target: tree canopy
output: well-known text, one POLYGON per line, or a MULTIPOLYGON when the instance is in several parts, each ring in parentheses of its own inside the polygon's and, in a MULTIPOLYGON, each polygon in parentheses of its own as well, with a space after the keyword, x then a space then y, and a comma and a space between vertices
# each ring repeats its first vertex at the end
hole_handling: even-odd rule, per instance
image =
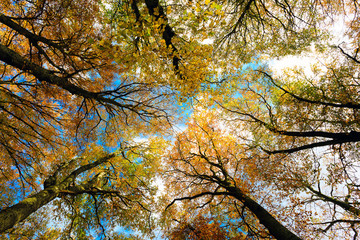
POLYGON ((359 6, 357 1, 337 0, 322 1, 264 0, 230 1, 186 0, 165 1, 152 0, 108 1, 7 0, 0 2, 0 200, 0 235, 6 239, 48 238, 56 239, 206 239, 357 239, 360 231, 360 193, 359 164, 360 118, 359 79, 360 61, 359 6))

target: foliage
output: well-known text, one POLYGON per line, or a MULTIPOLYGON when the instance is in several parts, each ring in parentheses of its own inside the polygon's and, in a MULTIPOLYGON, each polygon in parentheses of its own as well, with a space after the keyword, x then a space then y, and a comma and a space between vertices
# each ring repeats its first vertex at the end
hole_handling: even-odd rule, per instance
POLYGON ((349 239, 358 237, 360 215, 358 167, 359 117, 359 7, 357 1, 337 0, 322 1, 268 0, 227 1, 217 0, 166 1, 150 0, 111 1, 3 0, 0 4, 0 136, 0 228, 4 238, 16 239, 27 238, 77 239, 106 238, 122 239, 151 238, 161 230, 168 239, 241 239, 268 238, 289 239, 349 239), (309 71, 294 67, 276 72, 271 64, 284 57, 302 58, 309 54, 314 62, 309 71), (332 33, 335 24, 347 28, 341 33, 332 33), (180 106, 191 107, 191 116, 186 116, 180 106), (176 132, 176 127, 185 122, 186 129, 176 132))
MULTIPOLYGON (((175 240, 180 239, 210 239, 218 240, 231 239, 237 239, 235 238, 228 237, 228 234, 224 228, 221 223, 210 217, 197 216, 189 222, 185 221, 180 222, 179 226, 174 231, 170 233, 169 239, 175 240)), ((184 216, 187 217, 189 216, 184 216)))

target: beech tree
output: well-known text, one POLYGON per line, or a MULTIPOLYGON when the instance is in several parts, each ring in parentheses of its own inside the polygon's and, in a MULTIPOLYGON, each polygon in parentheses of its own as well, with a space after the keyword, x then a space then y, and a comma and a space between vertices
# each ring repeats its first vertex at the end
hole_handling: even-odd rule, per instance
MULTIPOLYGON (((1 145, 1 231, 16 239, 25 233, 28 237, 52 234, 56 237, 89 237, 95 233, 107 237, 106 229, 115 229, 115 222, 120 226, 138 226, 143 229, 151 229, 151 211, 147 206, 153 194, 152 177, 157 165, 155 160, 147 161, 157 154, 156 144, 151 147, 140 147, 131 140, 140 134, 150 134, 161 131, 167 127, 170 117, 166 111, 173 98, 168 84, 154 81, 136 73, 139 67, 134 51, 135 45, 127 39, 114 38, 111 32, 112 27, 105 13, 105 9, 99 2, 85 1, 78 2, 48 1, 6 1, 1 3, 2 12, 0 16, 1 28, 0 59, 2 61, 1 70, 1 145), (51 203, 48 208, 56 208, 54 216, 41 220, 40 207, 51 203), (47 228, 49 221, 62 218, 63 230, 47 228), (135 224, 129 216, 135 214, 146 219, 146 224, 139 218, 135 224), (12 227, 27 218, 21 226, 12 227), (109 149, 120 149, 113 153, 109 149), (112 209, 111 214, 104 209, 112 209), (37 215, 27 216, 37 211, 37 215), (113 54, 115 48, 117 55, 113 54)), ((119 36, 128 37, 132 33, 118 32, 119 36)))
MULTIPOLYGON (((291 200, 290 208, 302 215, 304 211, 295 209, 306 208, 312 212, 312 219, 304 223, 314 226, 312 230, 327 238, 357 238, 359 229, 359 186, 357 157, 358 133, 357 107, 358 101, 357 97, 359 60, 357 55, 359 46, 357 30, 353 23, 358 21, 357 13, 342 25, 346 28, 343 38, 348 38, 348 41, 337 44, 332 43, 317 50, 313 50, 317 56, 317 60, 312 63, 310 71, 306 71, 299 69, 287 69, 280 75, 266 67, 253 68, 243 72, 234 90, 237 97, 225 102, 217 101, 224 110, 228 112, 228 119, 246 123, 251 134, 250 138, 240 134, 244 138, 248 138, 248 147, 258 149, 261 160, 261 173, 270 184, 275 184, 284 196, 288 196, 291 200)), ((346 9, 348 15, 357 10, 357 5, 349 4, 346 9)))
POLYGON ((219 207, 228 209, 228 221, 231 225, 231 220, 242 219, 236 222, 237 230, 245 234, 254 234, 262 237, 273 236, 278 239, 300 239, 291 229, 285 226, 280 222, 267 210, 255 200, 265 196, 262 189, 267 187, 262 185, 262 181, 257 172, 256 165, 256 159, 251 156, 250 150, 246 149, 245 145, 240 143, 238 139, 221 128, 221 122, 217 120, 220 116, 204 110, 196 113, 193 119, 188 124, 188 129, 178 136, 174 149, 171 154, 168 169, 168 186, 171 190, 171 196, 177 196, 166 208, 170 208, 176 201, 194 200, 194 203, 189 203, 185 205, 194 212, 198 208, 206 214, 213 214, 213 208, 219 207), (260 223, 265 226, 265 229, 258 224, 260 223), (258 220, 253 222, 254 218, 258 220))
MULTIPOLYGON (((299 70, 299 68, 285 69, 280 74, 274 71, 261 60, 262 52, 258 56, 260 60, 246 68, 242 68, 234 74, 225 73, 219 77, 222 83, 213 88, 215 95, 201 94, 198 101, 205 105, 194 110, 195 114, 185 131, 179 134, 175 146, 170 155, 169 174, 171 194, 169 211, 171 216, 179 215, 175 222, 181 217, 182 208, 194 213, 198 211, 211 216, 218 216, 213 209, 217 208, 228 209, 232 206, 225 196, 235 197, 224 183, 230 181, 252 200, 256 202, 282 226, 273 231, 271 226, 267 225, 264 217, 255 214, 245 200, 240 201, 241 206, 248 211, 258 224, 255 228, 264 230, 266 234, 261 231, 252 231, 240 224, 242 231, 258 238, 274 237, 280 239, 286 239, 285 235, 280 236, 282 227, 300 237, 305 238, 346 239, 357 238, 359 229, 358 189, 357 138, 357 124, 356 115, 358 75, 358 34, 354 23, 358 21, 357 11, 358 3, 342 2, 347 7, 330 10, 330 15, 342 14, 349 18, 342 23, 346 31, 342 37, 347 40, 339 45, 334 45, 332 36, 311 49, 313 59, 319 61, 311 66, 311 73, 299 70), (214 108, 212 101, 220 108, 216 121, 207 115, 205 109, 214 108), (223 136, 229 136, 236 147, 229 147, 229 141, 223 136), (238 183, 235 174, 243 174, 238 183), (178 209, 172 205, 181 200, 178 209)), ((231 219, 244 219, 239 214, 225 218, 225 222, 231 219)), ((307 51, 303 47, 298 51, 307 51)))
MULTIPOLYGON (((28 237, 41 235, 45 236, 50 232, 57 232, 57 237, 91 237, 95 234, 88 232, 93 228, 100 228, 96 235, 108 237, 114 234, 108 231, 113 228, 114 223, 118 221, 125 225, 139 228, 146 232, 153 227, 151 214, 153 201, 151 197, 156 189, 150 184, 156 171, 157 152, 133 147, 119 150, 115 153, 107 154, 104 150, 92 145, 88 152, 84 152, 82 156, 76 157, 59 165, 54 173, 44 181, 44 189, 27 197, 14 205, 4 209, 0 212, 1 226, 1 233, 9 229, 10 236, 19 237, 25 232, 28 237), (37 229, 36 233, 32 233, 28 227, 34 228, 34 226, 27 226, 26 222, 14 228, 14 225, 20 222, 52 201, 53 216, 44 220, 59 221, 66 225, 62 228, 37 229), (137 216, 137 222, 132 222, 131 218, 137 216), (138 163, 141 158, 142 164, 138 163)), ((35 214, 35 222, 39 221, 35 214)))
POLYGON ((251 72, 252 83, 262 82, 261 88, 256 88, 249 85, 239 90, 244 97, 236 100, 223 108, 235 119, 246 122, 252 135, 248 143, 249 148, 257 148, 262 158, 262 173, 265 179, 275 184, 283 193, 292 199, 291 207, 306 206, 315 212, 320 208, 326 209, 321 217, 314 217, 315 228, 329 237, 333 238, 342 232, 344 238, 356 237, 358 233, 359 203, 359 191, 357 155, 358 134, 357 103, 356 94, 352 91, 357 91, 357 75, 358 62, 340 46, 333 49, 329 49, 327 53, 331 52, 333 57, 322 69, 314 67, 311 78, 298 71, 290 71, 282 77, 278 77, 266 70, 260 69, 251 72), (303 196, 298 196, 293 192, 304 192, 303 196), (244 99, 250 100, 244 105, 244 99))

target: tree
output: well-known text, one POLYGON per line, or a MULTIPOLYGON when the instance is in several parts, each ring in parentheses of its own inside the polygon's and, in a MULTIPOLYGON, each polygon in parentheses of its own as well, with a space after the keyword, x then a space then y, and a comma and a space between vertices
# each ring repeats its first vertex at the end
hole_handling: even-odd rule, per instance
MULTIPOLYGON (((230 179, 236 187, 236 172, 254 172, 249 178, 242 177, 249 181, 242 190, 253 201, 265 201, 261 205, 266 212, 276 213, 278 223, 293 223, 286 228, 300 236, 308 238, 354 238, 358 237, 359 210, 357 166, 357 107, 358 37, 354 32, 354 24, 358 18, 356 14, 350 17, 347 35, 351 40, 346 43, 334 46, 328 43, 331 38, 313 50, 318 58, 322 57, 321 64, 311 66, 312 72, 310 76, 298 69, 292 69, 285 71, 279 76, 262 62, 252 64, 232 74, 226 73, 219 77, 220 81, 214 90, 211 97, 220 108, 216 121, 204 113, 204 109, 195 109, 195 119, 185 132, 180 134, 170 157, 169 174, 173 182, 168 186, 176 192, 172 196, 176 200, 191 200, 180 207, 191 210, 199 208, 214 217, 214 206, 229 210, 231 206, 222 195, 230 195, 234 197, 222 182, 230 179), (238 146, 229 151, 224 139, 228 135, 233 137, 238 146), (239 160, 243 161, 241 165, 252 165, 251 171, 239 168, 239 160), (265 190, 269 193, 266 197, 258 195, 265 190), (254 190, 259 186, 263 189, 254 190)), ((199 100, 205 110, 214 107, 207 93, 199 96, 199 100)), ((338 13, 346 15, 356 12, 357 4, 343 3, 347 6, 343 11, 337 8, 338 13)), ((266 227, 265 232, 273 234, 271 226, 264 224, 266 217, 255 214, 254 219, 259 221, 266 227)), ((261 231, 250 234, 262 238, 266 237, 261 231)), ((240 214, 221 220, 239 219, 240 214)), ((243 199, 243 207, 251 210, 243 199)), ((243 227, 243 231, 251 232, 243 227)), ((257 228, 263 228, 258 223, 257 228)))
POLYGON ((233 135, 225 131, 225 126, 221 126, 221 122, 217 121, 218 116, 206 110, 200 110, 188 124, 188 129, 177 137, 174 149, 171 154, 168 169, 168 184, 175 196, 178 196, 167 206, 170 207, 178 200, 194 200, 199 199, 193 208, 215 208, 217 205, 228 209, 230 213, 229 220, 241 219, 238 227, 245 233, 252 233, 253 231, 248 222, 246 214, 242 213, 239 209, 243 207, 249 212, 249 217, 256 217, 258 221, 255 221, 255 229, 260 228, 258 235, 263 237, 269 234, 278 239, 301 239, 280 222, 267 210, 256 201, 254 197, 260 200, 262 196, 261 188, 265 188, 261 183, 261 178, 257 177, 256 161, 242 145, 233 135), (265 226, 266 230, 261 227, 259 223, 265 226), (231 199, 236 200, 234 203, 231 199))
MULTIPOLYGON (((1 138, 0 142, 1 156, 1 196, 2 202, 1 221, 3 225, 2 231, 6 230, 52 201, 52 206, 59 205, 59 212, 67 216, 66 208, 72 212, 68 217, 70 224, 64 234, 84 236, 88 235, 92 227, 99 227, 105 235, 104 226, 114 224, 104 212, 104 206, 113 206, 118 214, 124 209, 129 209, 133 202, 138 202, 140 207, 145 210, 140 198, 146 199, 145 195, 151 192, 151 169, 157 165, 154 160, 151 167, 145 160, 150 151, 144 149, 134 157, 127 156, 129 151, 134 156, 135 146, 130 147, 133 138, 140 134, 150 134, 166 127, 170 118, 164 104, 172 101, 172 93, 166 83, 156 83, 150 79, 137 76, 136 56, 133 56, 133 42, 113 38, 110 25, 99 2, 87 1, 68 2, 60 1, 6 1, 1 3, 2 12, 0 16, 1 30, 0 56, 1 64, 1 138), (109 149, 119 148, 122 157, 115 157, 109 149), (141 172, 142 167, 147 169, 147 177, 146 184, 141 172), (107 150, 97 150, 97 145, 106 145, 107 150), (115 48, 118 52, 117 57, 112 53, 115 48), (123 202, 107 205, 115 202, 114 198, 123 202), (87 228, 83 228, 85 222, 89 223, 87 228), (121 171, 123 176, 118 176, 117 171, 121 171), (94 216, 93 220, 89 218, 83 216, 94 216), (137 161, 143 157, 142 163, 137 161), (136 167, 138 175, 134 174, 136 167)), ((119 224, 128 222, 126 215, 120 220, 112 216, 119 224)), ((7 233, 19 234, 16 228, 7 233)))
MULTIPOLYGON (((358 132, 358 100, 357 95, 359 62, 357 57, 358 47, 358 37, 354 32, 354 22, 359 21, 356 13, 350 21, 343 24, 348 28, 344 36, 351 39, 339 45, 328 44, 314 51, 319 60, 312 65, 310 73, 297 69, 285 69, 280 75, 265 66, 250 67, 229 80, 234 87, 228 97, 215 99, 226 113, 226 118, 233 123, 240 122, 247 125, 248 133, 237 132, 237 138, 247 139, 248 149, 258 149, 259 168, 264 180, 270 185, 274 185, 283 197, 291 198, 288 208, 305 217, 310 214, 312 218, 301 223, 315 226, 308 232, 318 233, 321 237, 336 238, 357 238, 359 229, 359 190, 357 158, 358 132), (305 207, 309 212, 305 212, 305 207)), ((347 14, 354 13, 359 6, 349 3, 345 9, 347 14)))
POLYGON ((292 196, 293 208, 306 205, 313 211, 318 211, 319 207, 327 209, 322 217, 314 217, 313 224, 326 226, 318 230, 329 236, 334 236, 340 232, 335 230, 337 226, 343 229, 344 238, 356 237, 358 233, 359 203, 358 195, 357 158, 358 131, 357 96, 356 92, 358 87, 356 74, 358 67, 358 63, 340 47, 329 50, 334 58, 322 69, 313 67, 314 71, 311 78, 307 77, 299 72, 291 71, 282 78, 275 76, 262 68, 251 72, 251 84, 238 89, 241 93, 242 97, 226 105, 222 105, 229 113, 230 118, 246 122, 253 137, 247 139, 249 147, 258 149, 264 160, 262 174, 271 183, 275 183, 284 195, 292 196), (304 192, 303 196, 296 196, 295 192, 304 192), (254 86, 261 81, 261 87, 254 86))
MULTIPOLYGON (((151 213, 155 188, 151 185, 153 177, 157 170, 156 160, 159 156, 158 147, 156 149, 134 147, 121 149, 114 153, 108 154, 98 147, 92 145, 88 152, 84 152, 82 156, 74 158, 58 166, 54 174, 45 180, 44 189, 34 194, 29 196, 12 206, 4 209, 0 212, 1 226, 1 232, 10 229, 9 233, 15 237, 25 232, 26 222, 14 229, 14 225, 22 221, 42 207, 52 202, 51 206, 46 207, 48 212, 53 207, 53 221, 58 221, 60 216, 63 227, 59 235, 63 237, 89 237, 94 236, 90 229, 101 230, 95 234, 102 236, 111 236, 111 231, 118 224, 135 227, 146 232, 153 228, 151 213), (133 222, 134 216, 138 216, 137 221, 133 222)), ((155 148, 156 144, 164 144, 154 139, 151 145, 155 148)), ((42 233, 40 228, 36 234, 42 233)), ((44 229, 45 233, 52 229, 44 229)))

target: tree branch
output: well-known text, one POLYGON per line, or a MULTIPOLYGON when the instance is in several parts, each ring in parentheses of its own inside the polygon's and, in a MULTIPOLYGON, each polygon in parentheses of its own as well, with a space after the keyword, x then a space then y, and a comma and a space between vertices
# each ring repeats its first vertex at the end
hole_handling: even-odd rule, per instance
POLYGON ((214 196, 219 195, 228 195, 228 193, 226 192, 204 192, 197 194, 193 196, 187 197, 177 198, 172 201, 165 209, 166 210, 173 205, 176 201, 191 200, 205 196, 210 195, 214 196))
POLYGON ((52 40, 50 40, 41 36, 34 34, 21 26, 15 22, 9 17, 1 13, 0 14, 0 22, 4 24, 10 28, 16 31, 27 38, 33 43, 42 42, 63 52, 63 47, 52 40))
POLYGON ((309 185, 305 184, 305 187, 322 199, 324 200, 332 203, 339 206, 345 210, 359 217, 360 217, 360 209, 356 208, 347 202, 342 201, 326 195, 316 190, 309 185))
POLYGON ((178 51, 174 44, 172 42, 173 37, 176 35, 174 30, 169 25, 167 17, 162 6, 160 5, 159 0, 145 0, 145 3, 150 15, 154 17, 156 21, 162 20, 160 27, 160 28, 162 32, 162 37, 165 41, 166 46, 171 50, 172 56, 172 61, 174 68, 176 74, 177 74, 182 80, 183 76, 179 71, 180 59, 178 55, 178 51))
POLYGON ((315 104, 340 108, 347 108, 356 109, 360 109, 360 104, 355 104, 350 102, 348 103, 337 103, 325 102, 317 100, 312 100, 301 97, 285 89, 276 83, 272 77, 267 73, 263 71, 257 70, 255 70, 263 74, 270 79, 270 80, 275 86, 299 101, 315 104))

